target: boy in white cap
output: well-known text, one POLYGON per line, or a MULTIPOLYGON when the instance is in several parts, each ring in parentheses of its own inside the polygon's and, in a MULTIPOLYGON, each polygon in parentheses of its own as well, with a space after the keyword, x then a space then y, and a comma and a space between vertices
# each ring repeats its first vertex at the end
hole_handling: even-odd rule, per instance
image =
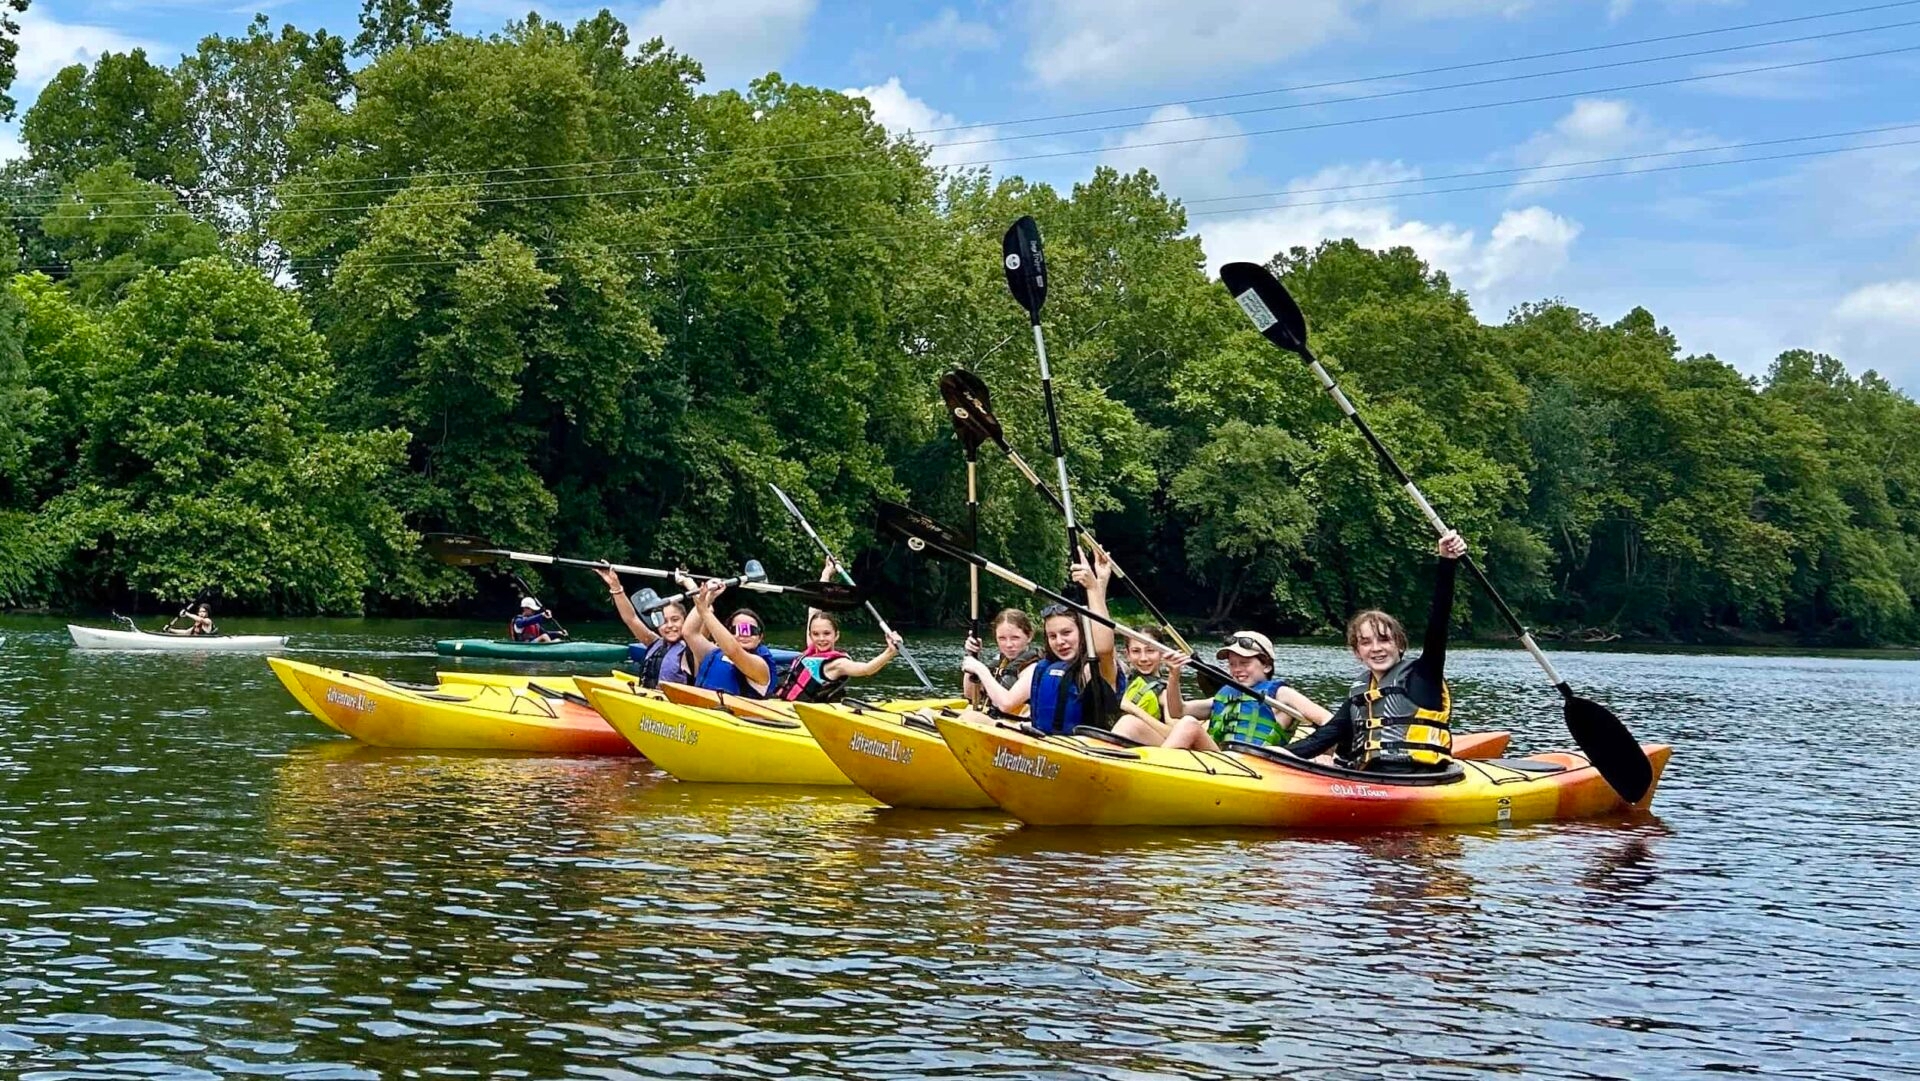
POLYGON ((1332 714, 1275 676, 1274 648, 1270 639, 1257 631, 1236 631, 1214 655, 1225 663, 1232 678, 1258 691, 1261 697, 1251 697, 1232 687, 1223 686, 1213 698, 1187 702, 1181 695, 1181 676, 1188 657, 1178 655, 1169 661, 1167 684, 1164 693, 1165 716, 1178 719, 1162 743, 1141 724, 1136 734, 1134 718, 1123 717, 1114 727, 1115 734, 1172 748, 1218 751, 1229 739, 1272 746, 1283 745, 1293 737, 1297 723, 1292 717, 1278 717, 1264 698, 1272 698, 1292 708, 1313 725, 1324 724, 1332 714))
POLYGON ((554 637, 545 630, 542 621, 553 618, 551 611, 543 608, 537 598, 529 596, 521 598, 520 606, 521 612, 511 620, 511 634, 514 642, 541 644, 553 642, 554 637))

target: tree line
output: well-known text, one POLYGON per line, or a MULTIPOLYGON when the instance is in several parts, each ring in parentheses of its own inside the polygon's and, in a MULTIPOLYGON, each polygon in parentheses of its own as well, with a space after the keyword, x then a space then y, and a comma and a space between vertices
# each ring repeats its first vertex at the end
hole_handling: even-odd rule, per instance
MULTIPOLYGON (((21 119, 27 156, 0 171, 12 266, 0 288, 0 604, 84 607, 213 593, 231 610, 326 613, 435 611, 497 603, 505 588, 421 557, 418 532, 473 532, 518 549, 723 569, 760 557, 779 576, 811 575, 818 562, 764 483, 778 481, 909 621, 954 621, 965 613, 966 579, 873 535, 871 505, 887 497, 963 522, 965 469, 934 384, 952 366, 978 371, 1013 442, 1043 461, 1045 428, 1023 314, 1006 295, 997 246, 1007 222, 1031 213, 1045 230, 1052 273, 1045 323, 1077 501, 1104 541, 1165 607, 1201 624, 1321 634, 1359 607, 1423 608, 1431 537, 1306 371, 1260 339, 1206 271, 1182 208, 1147 174, 1098 169, 1070 190, 928 164, 928 147, 886 133, 863 101, 767 75, 743 91, 705 92, 699 64, 601 14, 568 27, 531 15, 487 37, 450 33, 444 4, 369 0, 356 40, 256 19, 239 37, 210 36, 171 66, 133 50, 59 72, 21 119)), ((1881 378, 1812 352, 1786 352, 1757 380, 1710 356, 1691 355, 1643 308, 1611 324, 1550 299, 1484 325, 1451 282, 1412 253, 1334 240, 1271 260, 1311 318, 1320 355, 1525 615, 1547 627, 1682 638, 1767 632, 1838 644, 1920 639, 1920 407, 1881 378)), ((978 546, 1044 578, 1061 577, 1065 539, 1053 513, 987 448, 978 546)), ((598 584, 580 576, 541 584, 596 606, 598 584)))

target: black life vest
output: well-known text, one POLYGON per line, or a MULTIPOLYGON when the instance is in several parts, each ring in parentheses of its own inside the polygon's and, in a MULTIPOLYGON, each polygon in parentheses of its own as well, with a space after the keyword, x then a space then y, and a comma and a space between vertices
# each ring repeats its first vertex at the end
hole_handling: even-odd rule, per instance
POLYGON ((1451 761, 1450 690, 1443 680, 1441 687, 1442 703, 1438 711, 1421 707, 1409 696, 1407 678, 1417 658, 1403 658, 1382 677, 1370 677, 1352 682, 1348 697, 1352 725, 1338 758, 1349 768, 1410 772, 1426 772, 1444 769, 1451 761))

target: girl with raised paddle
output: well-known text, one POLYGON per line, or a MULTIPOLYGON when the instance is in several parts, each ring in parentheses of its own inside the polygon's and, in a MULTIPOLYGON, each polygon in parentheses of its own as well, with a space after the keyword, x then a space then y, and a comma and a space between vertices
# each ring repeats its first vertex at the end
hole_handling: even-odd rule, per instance
MULTIPOLYGON (((1035 632, 1032 620, 1025 611, 1009 607, 995 615, 990 626, 998 651, 991 662, 984 662, 994 682, 1004 689, 1011 688, 1024 674, 1029 667, 1041 659, 1041 652, 1033 646, 1035 632)), ((977 676, 966 670, 963 657, 963 694, 976 708, 988 700, 977 676)), ((965 644, 966 658, 981 659, 982 644, 979 638, 970 635, 965 644)))
POLYGON ((1215 652, 1215 658, 1224 662, 1232 678, 1258 692, 1254 696, 1224 685, 1212 698, 1186 702, 1182 694, 1181 677, 1189 658, 1180 655, 1170 659, 1163 705, 1172 724, 1156 727, 1128 717, 1115 724, 1114 733, 1140 742, 1175 748, 1216 751, 1229 741, 1275 746, 1287 743, 1300 723, 1321 724, 1331 717, 1328 711, 1275 676, 1274 650, 1270 638, 1256 631, 1237 631, 1215 652), (1279 716, 1267 699, 1276 700, 1296 715, 1279 716))
POLYGON ((693 593, 695 613, 683 626, 683 636, 693 656, 696 686, 722 693, 754 698, 767 698, 773 688, 774 656, 765 643, 764 620, 751 608, 736 609, 724 622, 715 616, 712 604, 728 586, 724 580, 708 580, 693 593))
POLYGON ((636 640, 629 648, 629 660, 638 667, 640 682, 644 687, 653 688, 662 683, 692 684, 694 680, 690 650, 683 637, 683 625, 687 615, 685 606, 679 602, 669 602, 659 609, 660 623, 657 631, 646 623, 629 598, 616 571, 610 565, 593 568, 608 588, 619 616, 636 640))
MULTIPOLYGON (((1047 660, 1028 666, 1011 687, 1002 687, 990 668, 977 657, 965 657, 962 669, 974 677, 995 709, 1011 716, 1025 707, 1030 724, 1044 734, 1067 734, 1082 725, 1106 728, 1117 710, 1118 674, 1113 629, 1100 622, 1090 622, 1091 634, 1083 634, 1083 621, 1064 606, 1050 605, 1040 613, 1048 654, 1047 660)), ((1072 579, 1087 592, 1086 607, 1104 620, 1108 618, 1106 595, 1112 572, 1111 562, 1098 556, 1091 566, 1084 557, 1073 568, 1072 579)))
MULTIPOLYGON (((840 628, 835 616, 818 609, 808 609, 808 648, 789 664, 773 696, 792 702, 832 703, 843 699, 849 679, 871 677, 887 667, 901 652, 902 636, 890 629, 886 632, 887 646, 879 655, 866 662, 857 662, 838 648, 840 628)), ((838 569, 830 559, 822 569, 821 581, 831 581, 838 569)))
POLYGON ((1352 684, 1346 701, 1316 733, 1286 747, 1289 752, 1308 759, 1333 750, 1340 766, 1387 773, 1439 772, 1451 765, 1450 692, 1443 675, 1458 563, 1468 548, 1456 531, 1448 530, 1439 540, 1435 591, 1420 655, 1407 657, 1407 632, 1396 618, 1377 609, 1360 612, 1348 622, 1347 642, 1366 672, 1352 684))

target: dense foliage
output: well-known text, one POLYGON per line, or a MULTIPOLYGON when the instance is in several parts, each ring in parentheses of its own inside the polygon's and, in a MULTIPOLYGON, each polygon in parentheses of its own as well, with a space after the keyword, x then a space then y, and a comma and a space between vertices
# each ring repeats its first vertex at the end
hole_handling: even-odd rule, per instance
MULTIPOLYGON (((28 157, 0 176, 18 269, 0 292, 0 601, 60 605, 215 594, 250 609, 329 612, 433 608, 501 586, 421 559, 413 531, 470 531, 522 549, 721 568, 758 556, 780 575, 810 575, 815 556, 764 485, 779 481, 909 618, 953 619, 964 605, 964 579, 871 535, 870 506, 886 496, 961 520, 965 472, 934 383, 953 364, 980 372, 1014 444, 1044 467, 1044 422, 1024 315, 1005 294, 999 233, 1022 212, 1042 222, 1053 270, 1045 323, 1078 500, 1122 561, 1170 607, 1201 622, 1319 633, 1361 605, 1422 608, 1430 536, 1308 374, 1255 335, 1204 267, 1184 214, 1149 175, 1098 170, 1070 191, 927 166, 925 148, 887 135, 860 100, 767 76, 743 92, 702 93, 699 65, 601 15, 568 28, 533 16, 487 39, 449 33, 443 2, 367 0, 356 40, 256 23, 166 67, 136 51, 60 72, 23 118, 28 157)), ((1853 377, 1833 357, 1788 352, 1758 381, 1682 348, 1644 309, 1609 325, 1556 302, 1525 307, 1493 327, 1416 254, 1335 241, 1273 257, 1310 316, 1321 355, 1520 607, 1547 626, 1677 636, 1776 631, 1837 642, 1920 638, 1920 407, 1872 374, 1853 377)), ((1057 520, 988 446, 980 546, 1043 577, 1058 577, 1065 542, 1057 520)), ((598 605, 597 584, 579 575, 541 583, 598 605)))

